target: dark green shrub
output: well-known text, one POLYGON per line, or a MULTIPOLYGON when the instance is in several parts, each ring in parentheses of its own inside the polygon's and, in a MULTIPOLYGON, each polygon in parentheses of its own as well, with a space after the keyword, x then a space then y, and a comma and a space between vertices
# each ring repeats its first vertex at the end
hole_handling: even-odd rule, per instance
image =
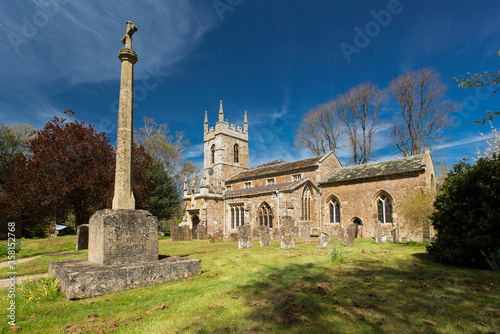
POLYGON ((432 223, 437 232, 437 238, 427 249, 432 258, 441 262, 476 267, 488 267, 487 261, 481 250, 496 249, 500 243, 500 158, 495 155, 491 157, 482 158, 472 165, 464 161, 454 166, 453 170, 449 172, 434 205, 436 210, 431 216, 432 223))

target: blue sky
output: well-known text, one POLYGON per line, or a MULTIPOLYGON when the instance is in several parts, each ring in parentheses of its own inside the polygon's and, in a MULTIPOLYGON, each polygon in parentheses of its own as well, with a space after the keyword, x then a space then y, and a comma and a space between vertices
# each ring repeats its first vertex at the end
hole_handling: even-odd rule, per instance
MULTIPOLYGON (((457 125, 447 133, 447 140, 432 152, 437 162, 455 163, 463 157, 474 157, 477 148, 485 147, 480 132, 487 136, 491 133, 489 126, 476 126, 473 121, 484 116, 485 110, 498 110, 500 96, 483 91, 459 89, 451 78, 469 72, 498 71, 500 60, 497 53, 500 49, 500 8, 497 1, 336 1, 192 0, 130 1, 20 0, 0 4, 0 18, 5 24, 0 27, 0 121, 7 123, 21 122, 41 127, 55 115, 62 115, 63 109, 74 109, 78 119, 93 124, 115 141, 119 90, 120 62, 117 57, 128 19, 139 27, 132 41, 139 58, 135 71, 135 123, 138 127, 143 116, 152 117, 159 123, 168 123, 172 132, 184 131, 192 144, 186 152, 186 159, 202 165, 203 118, 206 109, 211 127, 217 119, 219 100, 223 100, 225 115, 231 123, 242 126, 244 109, 248 111, 251 166, 279 158, 289 161, 312 156, 307 150, 296 150, 294 144, 295 132, 303 116, 311 109, 362 82, 371 81, 380 88, 386 88, 391 80, 410 69, 415 70, 430 66, 436 67, 449 87, 448 98, 465 103, 466 108, 456 117, 457 125), (376 23, 376 15, 382 11, 392 13, 381 23, 376 23), (369 30, 369 41, 356 39, 359 32, 369 30), (341 47, 347 44, 358 49, 346 55, 341 47)), ((381 160, 396 157, 386 126, 377 134, 376 159, 381 160)), ((385 106, 382 120, 388 125, 398 108, 389 101, 385 106)), ((336 153, 346 165, 350 157, 345 148, 336 153)), ((500 127, 498 118, 494 125, 500 127)))

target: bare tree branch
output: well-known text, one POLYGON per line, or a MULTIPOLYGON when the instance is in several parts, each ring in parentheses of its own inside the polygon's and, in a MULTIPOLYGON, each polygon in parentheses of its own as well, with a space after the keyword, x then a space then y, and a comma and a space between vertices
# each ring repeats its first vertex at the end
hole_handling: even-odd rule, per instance
POLYGON ((395 144, 398 149, 404 156, 408 156, 422 153, 430 148, 443 138, 444 130, 450 127, 453 123, 451 115, 461 109, 461 105, 455 102, 446 99, 447 86, 441 80, 440 74, 431 68, 426 68, 416 71, 409 71, 392 81, 389 86, 389 90, 392 94, 400 108, 400 114, 395 118, 395 123, 391 130, 395 144))
POLYGON ((304 117, 297 131, 295 142, 298 147, 310 149, 315 155, 321 155, 331 151, 335 151, 338 146, 338 139, 342 133, 341 125, 337 121, 337 110, 335 102, 329 102, 324 104, 319 105, 314 109, 308 112, 304 117))
POLYGON ((374 140, 374 135, 378 128, 377 120, 379 111, 385 99, 385 93, 369 82, 365 82, 353 88, 347 92, 337 97, 335 101, 338 111, 338 115, 344 125, 345 131, 347 133, 349 146, 353 157, 354 164, 363 164, 369 162, 372 156, 372 151, 374 140))

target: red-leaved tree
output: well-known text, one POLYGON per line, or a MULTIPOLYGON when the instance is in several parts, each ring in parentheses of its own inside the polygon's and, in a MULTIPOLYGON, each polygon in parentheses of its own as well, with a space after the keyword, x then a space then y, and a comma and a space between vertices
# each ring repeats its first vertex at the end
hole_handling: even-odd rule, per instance
MULTIPOLYGON (((4 196, 0 199, 13 216, 25 216, 24 224, 30 226, 45 226, 52 220, 62 221, 72 212, 75 216, 77 226, 86 223, 95 211, 105 208, 111 208, 114 186, 115 154, 109 138, 103 133, 99 133, 93 126, 77 121, 69 121, 64 118, 54 117, 42 130, 38 130, 29 144, 29 152, 27 156, 19 154, 6 165, 5 172, 4 196)), ((140 147, 135 147, 134 152, 134 192, 138 208, 143 208, 150 192, 154 189, 154 185, 145 175, 153 159, 140 147)), ((66 109, 65 114, 73 116, 74 112, 66 109)))

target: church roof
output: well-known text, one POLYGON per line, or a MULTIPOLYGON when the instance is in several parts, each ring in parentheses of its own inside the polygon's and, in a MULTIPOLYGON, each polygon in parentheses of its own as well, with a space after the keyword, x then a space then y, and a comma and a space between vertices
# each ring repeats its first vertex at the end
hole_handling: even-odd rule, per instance
POLYGON ((278 184, 255 187, 254 187, 229 191, 225 192, 226 196, 240 195, 241 194, 256 193, 267 192, 279 189, 287 188, 294 184, 295 184, 301 181, 301 180, 291 182, 278 184))
POLYGON ((424 156, 422 153, 421 155, 417 155, 394 160, 373 163, 333 169, 320 181, 320 184, 337 182, 360 179, 380 176, 397 174, 422 170, 424 166, 423 161, 424 156))
POLYGON ((314 157, 295 161, 291 162, 268 166, 258 168, 240 172, 234 174, 225 179, 225 183, 230 182, 239 181, 244 179, 257 178, 272 174, 275 174, 292 171, 317 166, 318 164, 324 156, 324 155, 314 157))

